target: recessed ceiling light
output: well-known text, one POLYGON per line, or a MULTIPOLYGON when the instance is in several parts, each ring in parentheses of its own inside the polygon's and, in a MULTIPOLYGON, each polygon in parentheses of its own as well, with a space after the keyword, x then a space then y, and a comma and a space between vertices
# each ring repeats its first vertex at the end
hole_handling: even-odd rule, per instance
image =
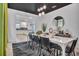
POLYGON ((55 5, 53 6, 52 7, 52 8, 56 8, 58 6, 55 5))

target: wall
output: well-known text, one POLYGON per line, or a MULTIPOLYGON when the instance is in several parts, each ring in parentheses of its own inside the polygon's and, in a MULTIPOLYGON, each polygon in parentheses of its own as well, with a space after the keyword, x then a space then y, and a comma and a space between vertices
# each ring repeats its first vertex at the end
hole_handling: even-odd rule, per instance
MULTIPOLYGON (((77 28, 78 34, 79 36, 79 25, 77 25, 78 30, 77 28)), ((77 11, 79 11, 79 4, 77 5, 78 7, 77 11)), ((79 17, 79 12, 76 14, 78 14, 77 17, 79 17)), ((79 20, 76 22, 79 23, 79 20)))
MULTIPOLYGON (((43 16, 42 17, 40 20, 41 21, 43 21, 39 24, 39 29, 41 29, 41 26, 40 25, 43 23, 47 23, 48 27, 47 26, 47 30, 48 32, 48 28, 53 27, 54 27, 52 23, 54 22, 52 22, 56 16, 62 16, 63 17, 65 22, 64 29, 68 29, 72 34, 77 36, 78 38, 79 36, 79 4, 74 4, 76 3, 72 4, 71 4, 62 8, 59 9, 51 12, 43 16)), ((79 42, 78 43, 79 45, 79 42)))
POLYGON ((24 19, 25 21, 29 21, 35 23, 35 26, 38 26, 36 25, 37 21, 36 20, 38 19, 38 16, 36 15, 24 12, 18 10, 10 9, 10 8, 8 9, 8 18, 10 19, 8 20, 8 26, 9 26, 9 42, 12 42, 12 43, 16 41, 16 25, 15 24, 16 24, 16 20, 18 19, 19 20, 22 18, 22 19, 24 19), (36 21, 36 22, 35 22, 36 21))

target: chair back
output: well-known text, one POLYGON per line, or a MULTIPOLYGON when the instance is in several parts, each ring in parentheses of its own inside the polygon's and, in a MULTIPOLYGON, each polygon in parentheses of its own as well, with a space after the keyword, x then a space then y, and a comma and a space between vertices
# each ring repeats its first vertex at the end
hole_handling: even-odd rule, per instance
POLYGON ((41 42, 41 46, 47 48, 51 47, 50 46, 49 38, 40 37, 41 42))
POLYGON ((33 39, 34 37, 33 41, 35 41, 38 45, 39 43, 39 37, 35 35, 33 35, 33 39))
POLYGON ((31 32, 29 32, 28 37, 29 35, 29 39, 33 41, 34 39, 34 38, 31 32))
POLYGON ((69 53, 70 53, 75 49, 78 39, 77 37, 76 40, 74 40, 70 48, 69 53))

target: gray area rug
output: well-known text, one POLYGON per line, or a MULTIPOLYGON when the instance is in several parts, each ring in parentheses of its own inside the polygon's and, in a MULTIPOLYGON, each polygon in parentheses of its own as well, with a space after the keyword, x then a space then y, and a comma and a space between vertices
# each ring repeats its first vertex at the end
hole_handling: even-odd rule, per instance
POLYGON ((38 44, 35 44, 35 46, 33 50, 32 47, 33 46, 31 41, 29 41, 27 42, 15 43, 12 44, 13 51, 13 55, 16 56, 49 56, 50 55, 49 52, 45 51, 47 50, 41 49, 41 53, 38 46, 38 44))

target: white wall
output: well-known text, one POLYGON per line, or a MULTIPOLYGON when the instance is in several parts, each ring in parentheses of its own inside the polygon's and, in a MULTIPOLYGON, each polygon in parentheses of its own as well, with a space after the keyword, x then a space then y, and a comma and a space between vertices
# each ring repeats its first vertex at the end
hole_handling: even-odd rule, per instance
POLYGON ((64 7, 57 10, 51 12, 43 16, 42 17, 40 20, 41 21, 39 25, 39 26, 43 23, 48 23, 46 24, 50 27, 53 27, 53 23, 52 25, 53 22, 52 22, 56 16, 62 16, 63 17, 65 22, 64 29, 68 29, 73 33, 78 36, 79 32, 78 34, 79 30, 78 32, 79 28, 78 25, 79 19, 78 21, 79 17, 78 14, 79 16, 79 4, 71 4, 69 5, 64 7))
MULTIPOLYGON (((78 34, 79 36, 79 18, 78 19, 77 24, 78 22, 77 28, 78 34)), ((78 7, 77 12, 78 10, 79 11, 79 4, 77 5, 78 7)), ((79 17, 79 16, 79 12, 76 14, 78 14, 77 17, 79 17)))
MULTIPOLYGON (((39 27, 40 30, 41 28, 41 24, 43 23, 47 23, 48 27, 47 30, 48 32, 48 28, 53 27, 53 23, 52 25, 53 22, 52 22, 56 16, 62 16, 63 17, 65 22, 64 29, 68 29, 72 34, 77 36, 78 38, 79 36, 79 4, 74 4, 76 3, 72 4, 71 4, 62 8, 59 9, 51 12, 43 16, 41 16, 43 17, 39 20, 43 22, 40 22, 39 27)), ((79 42, 78 43, 79 45, 79 42)))
POLYGON ((15 42, 16 40, 16 21, 17 19, 20 20, 20 18, 24 18, 25 21, 29 21, 35 23, 35 24, 37 27, 36 22, 37 24, 36 20, 38 19, 38 16, 33 14, 28 13, 17 10, 11 9, 9 7, 8 12, 8 17, 9 21, 8 19, 9 32, 9 42, 15 42))

